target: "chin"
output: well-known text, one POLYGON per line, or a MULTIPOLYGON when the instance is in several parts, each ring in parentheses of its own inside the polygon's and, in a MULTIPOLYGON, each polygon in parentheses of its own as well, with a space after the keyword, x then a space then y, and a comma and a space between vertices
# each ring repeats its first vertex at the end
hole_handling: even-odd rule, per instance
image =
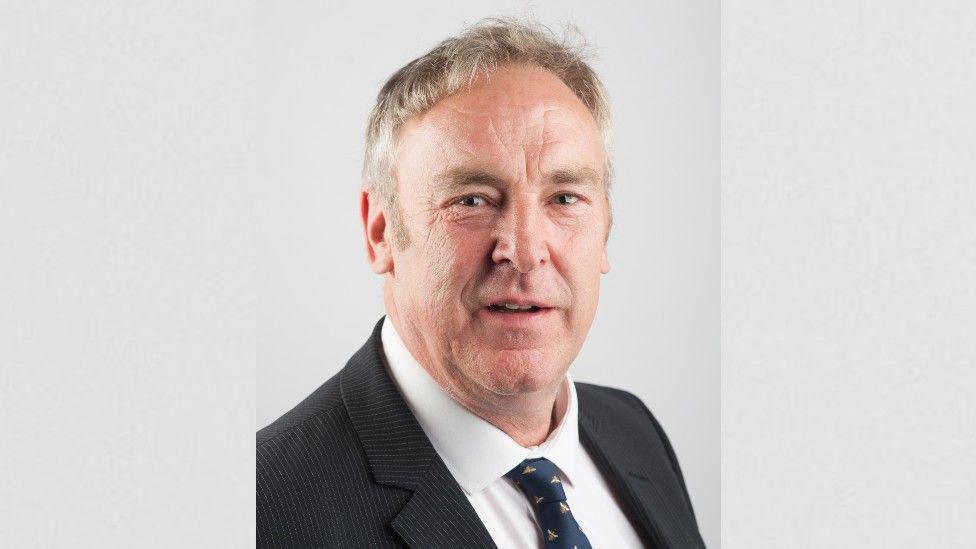
POLYGON ((479 372, 486 388, 498 394, 514 394, 544 390, 563 378, 567 368, 559 365, 555 358, 550 352, 538 349, 508 350, 495 352, 492 356, 476 363, 489 366, 479 372))

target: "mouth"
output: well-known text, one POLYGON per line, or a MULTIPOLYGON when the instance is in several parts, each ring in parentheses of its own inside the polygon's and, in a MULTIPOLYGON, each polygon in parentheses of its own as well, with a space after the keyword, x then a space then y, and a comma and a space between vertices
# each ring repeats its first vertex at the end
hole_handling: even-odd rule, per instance
POLYGON ((522 305, 505 303, 503 304, 492 304, 487 307, 490 311, 507 314, 518 314, 533 313, 548 308, 532 305, 522 305))
POLYGON ((511 299, 504 299, 482 307, 483 318, 495 326, 505 329, 539 329, 553 318, 553 314, 556 309, 542 302, 511 299))

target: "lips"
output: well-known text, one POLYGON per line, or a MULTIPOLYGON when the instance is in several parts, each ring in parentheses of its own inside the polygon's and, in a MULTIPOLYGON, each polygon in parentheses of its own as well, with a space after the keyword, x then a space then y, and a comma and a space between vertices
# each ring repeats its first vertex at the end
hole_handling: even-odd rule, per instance
POLYGON ((553 308, 547 301, 531 298, 510 296, 494 299, 485 307, 494 312, 514 314, 525 313, 535 313, 553 308))
POLYGON ((519 313, 539 311, 542 308, 532 305, 517 305, 515 304, 506 303, 502 304, 494 304, 487 306, 490 310, 498 312, 513 313, 519 313))
POLYGON ((490 300, 480 309, 478 316, 493 330, 507 330, 532 331, 540 334, 551 329, 550 323, 554 321, 556 308, 549 301, 521 296, 509 296, 490 300))

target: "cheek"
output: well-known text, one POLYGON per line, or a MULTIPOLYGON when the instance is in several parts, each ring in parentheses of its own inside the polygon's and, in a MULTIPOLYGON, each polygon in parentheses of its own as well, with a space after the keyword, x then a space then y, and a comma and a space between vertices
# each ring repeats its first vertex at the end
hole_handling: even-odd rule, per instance
POLYGON ((551 209, 549 215, 550 223, 558 242, 570 248, 576 253, 587 252, 596 248, 601 248, 605 245, 608 215, 604 204, 598 202, 567 210, 551 209))
POLYGON ((447 219, 441 221, 439 229, 441 236, 440 252, 444 255, 444 263, 453 263, 456 270, 466 272, 477 272, 491 255, 492 247, 491 233, 493 226, 493 221, 490 216, 485 215, 475 218, 468 218, 463 220, 447 219))
POLYGON ((595 312, 599 294, 599 288, 602 277, 602 260, 605 249, 604 235, 601 229, 597 229, 595 225, 588 225, 585 230, 565 231, 558 254, 558 264, 562 275, 572 293, 575 306, 571 309, 577 318, 592 316, 595 312))
POLYGON ((605 232, 594 215, 594 219, 578 219, 572 223, 563 223, 557 226, 557 238, 559 254, 574 282, 581 282, 591 280, 594 276, 599 279, 602 258, 605 250, 605 232))
POLYGON ((453 307, 463 304, 461 299, 465 289, 475 283, 484 258, 484 245, 481 238, 471 231, 455 229, 449 230, 440 230, 432 231, 427 239, 423 242, 424 252, 419 259, 422 263, 421 268, 424 272, 419 282, 422 286, 422 293, 428 301, 441 304, 449 304, 453 307))

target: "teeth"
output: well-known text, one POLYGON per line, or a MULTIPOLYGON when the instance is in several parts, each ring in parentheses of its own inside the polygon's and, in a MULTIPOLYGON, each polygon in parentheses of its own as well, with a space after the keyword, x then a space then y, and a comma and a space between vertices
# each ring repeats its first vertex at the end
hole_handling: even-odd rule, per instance
POLYGON ((506 303, 502 305, 507 309, 510 310, 528 310, 532 308, 532 306, 530 305, 526 305, 522 306, 515 304, 506 303))

